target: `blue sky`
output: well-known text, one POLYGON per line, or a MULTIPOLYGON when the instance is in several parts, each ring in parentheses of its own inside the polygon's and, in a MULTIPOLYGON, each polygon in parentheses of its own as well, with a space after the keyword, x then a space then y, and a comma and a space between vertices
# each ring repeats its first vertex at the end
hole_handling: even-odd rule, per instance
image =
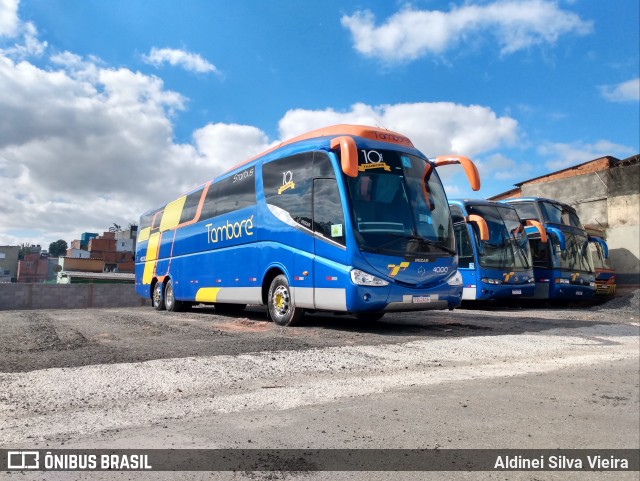
POLYGON ((452 153, 470 156, 480 168, 482 189, 473 194, 459 168, 447 166, 440 171, 449 197, 487 197, 512 187, 514 183, 605 155, 624 158, 640 152, 639 9, 637 0, 607 2, 582 0, 370 1, 239 1, 47 0, 0 0, 0 244, 47 243, 61 238, 70 241, 85 231, 102 232, 114 223, 125 226, 137 220, 141 212, 204 181, 281 140, 318 127, 336 123, 361 123, 380 126, 406 134, 428 156, 452 153))

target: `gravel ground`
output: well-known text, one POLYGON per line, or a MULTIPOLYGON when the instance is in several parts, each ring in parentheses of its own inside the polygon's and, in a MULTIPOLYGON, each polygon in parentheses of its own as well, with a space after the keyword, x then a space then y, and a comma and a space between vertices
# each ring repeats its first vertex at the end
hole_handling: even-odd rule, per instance
MULTIPOLYGON (((262 447, 363 448, 392 447, 528 447, 533 448, 640 447, 639 312, 640 291, 634 290, 600 305, 576 309, 486 308, 390 315, 370 326, 344 316, 311 315, 302 327, 282 328, 266 321, 264 308, 249 309, 242 317, 221 316, 206 308, 186 313, 158 313, 149 308, 40 311, 0 311, 0 447, 46 448, 63 447, 145 447, 258 448, 262 447)), ((509 479, 558 479, 541 472, 509 479)), ((506 479, 495 473, 484 473, 482 479, 506 479)), ((61 473, 50 479, 79 479, 61 473)), ((479 479, 458 473, 455 479, 479 479)), ((587 476, 574 479, 599 479, 587 476)))

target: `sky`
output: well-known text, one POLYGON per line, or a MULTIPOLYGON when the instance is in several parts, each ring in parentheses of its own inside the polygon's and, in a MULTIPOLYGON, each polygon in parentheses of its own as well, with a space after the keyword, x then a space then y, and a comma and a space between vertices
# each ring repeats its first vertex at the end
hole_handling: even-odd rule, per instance
POLYGON ((56 239, 77 240, 82 232, 103 232, 115 224, 125 227, 138 222, 142 212, 168 201, 271 146, 306 131, 338 123, 366 124, 406 134, 427 157, 454 153, 470 157, 480 169, 482 188, 473 193, 459 165, 439 168, 448 198, 468 197, 485 198, 512 188, 515 183, 607 155, 624 158, 640 153, 640 9, 638 0, 448 0, 325 0, 316 2, 293 0, 106 0, 0 0, 0 245, 40 244, 45 248, 56 239))

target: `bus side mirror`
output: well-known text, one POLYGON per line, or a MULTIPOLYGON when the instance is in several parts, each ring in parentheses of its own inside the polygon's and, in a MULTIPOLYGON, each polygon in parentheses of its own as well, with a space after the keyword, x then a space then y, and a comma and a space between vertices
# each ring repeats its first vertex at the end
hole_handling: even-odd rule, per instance
POLYGON ((562 252, 566 250, 566 239, 562 231, 554 227, 549 227, 548 226, 547 231, 555 236, 558 240, 559 246, 562 252))
POLYGON ((588 241, 590 242, 599 244, 601 246, 604 256, 605 259, 608 259, 608 246, 605 240, 599 237, 589 235, 588 237, 588 241))
POLYGON ((461 164, 463 167, 466 175, 471 186, 474 191, 478 191, 480 188, 480 179, 478 171, 474 163, 468 158, 463 156, 449 155, 436 157, 435 163, 436 167, 453 164, 461 164))
POLYGON ((540 235, 540 238, 541 242, 546 243, 548 242, 548 239, 546 231, 543 225, 539 221, 531 219, 528 219, 524 221, 524 225, 526 226, 530 226, 535 227, 538 231, 540 235))
POLYGON ((352 137, 346 136, 340 136, 332 139, 330 143, 330 148, 333 150, 340 149, 341 168, 344 174, 350 177, 357 177, 358 173, 358 155, 356 143, 352 137))
POLYGON ((471 222, 477 225, 480 233, 480 240, 485 241, 489 241, 489 231, 488 226, 486 222, 482 217, 477 215, 471 214, 466 218, 467 222, 471 222))

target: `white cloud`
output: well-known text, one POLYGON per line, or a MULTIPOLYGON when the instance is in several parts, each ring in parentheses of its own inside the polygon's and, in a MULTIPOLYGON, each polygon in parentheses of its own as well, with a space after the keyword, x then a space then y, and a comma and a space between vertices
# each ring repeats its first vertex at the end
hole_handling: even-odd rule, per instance
POLYGON ((348 123, 378 126, 399 132, 409 137, 417 148, 430 157, 443 154, 458 154, 472 156, 505 144, 513 143, 517 138, 517 121, 508 117, 499 117, 489 108, 475 105, 467 106, 444 102, 436 103, 412 103, 376 106, 371 106, 360 103, 353 105, 349 111, 341 112, 330 109, 315 111, 298 109, 288 111, 279 122, 280 137, 285 140, 310 130, 334 124, 348 123))
POLYGON ((640 77, 634 79, 614 85, 601 86, 600 90, 605 99, 614 102, 640 101, 640 77))
POLYGON ((452 48, 462 44, 473 47, 484 37, 494 36, 501 53, 505 55, 537 45, 555 43, 560 36, 570 33, 584 35, 592 32, 592 22, 582 20, 578 15, 560 8, 556 2, 541 0, 504 0, 483 4, 467 3, 463 6, 452 8, 449 12, 433 10, 417 10, 407 7, 391 16, 382 25, 376 26, 374 14, 366 9, 342 17, 341 22, 352 34, 355 49, 365 56, 392 62, 410 61, 429 54, 440 55, 452 48))
POLYGON ((19 41, 5 48, 0 48, 0 54, 16 59, 21 59, 33 56, 41 56, 44 52, 47 46, 47 42, 41 42, 38 38, 38 33, 34 24, 30 22, 23 22, 19 19, 18 12, 19 0, 0 0, 0 41, 3 37, 6 39, 16 39, 19 41))
POLYGON ((18 10, 18 0, 0 0, 0 37, 5 36, 11 38, 17 35, 18 25, 19 25, 18 10))
POLYGON ((501 154, 493 154, 485 159, 480 159, 475 162, 482 179, 490 179, 503 181, 521 178, 531 171, 532 166, 524 162, 519 162, 501 154))
MULTIPOLYGON (((209 171, 217 172, 228 169, 237 164, 267 149, 269 144, 266 134, 256 127, 244 125, 216 123, 208 125, 195 131, 193 135, 198 151, 203 157, 209 171)), ((203 179, 208 178, 204 175, 203 179)))
POLYGON ((611 142, 607 140, 600 140, 592 144, 580 142, 569 143, 548 143, 541 145, 538 149, 538 153, 547 158, 545 166, 553 171, 560 170, 575 165, 606 156, 613 156, 619 158, 625 158, 635 153, 633 148, 611 142))
POLYGON ((175 66, 179 66, 190 72, 203 73, 220 73, 216 67, 198 54, 191 53, 183 50, 164 48, 160 49, 153 47, 148 55, 143 56, 144 61, 154 66, 159 67, 165 63, 175 66))
POLYGON ((137 220, 142 211, 201 182, 200 172, 192 172, 188 167, 201 158, 194 146, 174 144, 170 112, 183 108, 185 99, 177 93, 165 90, 161 80, 125 69, 106 69, 71 55, 60 57, 78 69, 40 69, 25 61, 17 63, 0 54, 0 112, 12 121, 0 123, 0 241, 19 230, 37 230, 49 241, 79 235, 78 230, 99 230, 115 222, 122 224, 137 220))

